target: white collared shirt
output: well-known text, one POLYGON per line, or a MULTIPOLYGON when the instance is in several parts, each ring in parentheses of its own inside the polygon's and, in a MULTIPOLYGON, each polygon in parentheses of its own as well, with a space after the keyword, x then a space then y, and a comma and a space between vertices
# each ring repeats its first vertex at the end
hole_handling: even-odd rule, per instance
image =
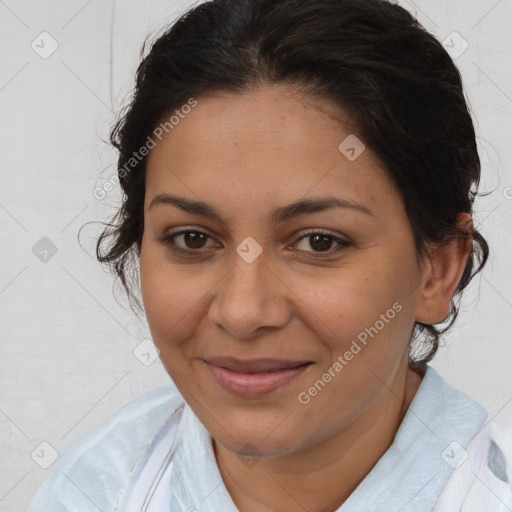
MULTIPOLYGON (((33 499, 29 512, 215 512, 238 512, 224 484, 215 459, 210 434, 173 386, 165 386, 138 398, 71 447, 56 465, 33 499)), ((428 365, 426 373, 390 447, 337 512, 512 512, 512 490, 507 457, 493 439, 485 410, 467 395, 447 385, 434 369, 428 365)))

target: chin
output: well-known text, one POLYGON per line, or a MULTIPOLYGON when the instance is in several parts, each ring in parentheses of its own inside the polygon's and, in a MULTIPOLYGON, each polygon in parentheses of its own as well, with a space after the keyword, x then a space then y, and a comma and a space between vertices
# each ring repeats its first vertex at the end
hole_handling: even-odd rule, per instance
POLYGON ((229 435, 223 430, 220 435, 214 434, 215 441, 225 449, 242 457, 271 457, 283 455, 294 450, 296 445, 296 440, 291 437, 289 432, 284 432, 278 436, 269 436, 270 430, 254 429, 245 429, 241 431, 230 427, 225 429, 233 435, 229 435))

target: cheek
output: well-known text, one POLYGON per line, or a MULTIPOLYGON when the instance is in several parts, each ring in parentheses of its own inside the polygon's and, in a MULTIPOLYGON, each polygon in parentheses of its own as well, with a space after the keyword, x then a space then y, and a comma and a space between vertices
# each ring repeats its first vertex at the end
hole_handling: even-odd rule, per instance
POLYGON ((199 306, 198 301, 200 295, 194 293, 193 289, 184 285, 182 280, 174 276, 172 278, 167 274, 158 273, 157 268, 152 268, 143 275, 141 271, 142 293, 147 320, 156 344, 160 345, 169 340, 185 338, 196 310, 199 306))
POLYGON ((406 307, 403 286, 393 274, 391 264, 384 271, 381 258, 380 271, 372 272, 367 266, 364 270, 353 267, 346 274, 341 272, 336 281, 319 287, 306 298, 307 291, 303 297, 312 310, 307 315, 312 326, 316 318, 315 336, 327 351, 315 373, 301 389, 303 399, 312 401, 303 412, 308 411, 312 422, 319 421, 318 428, 319 435, 325 434, 356 417, 382 392, 383 382, 387 382, 403 359, 403 355, 407 350, 412 313, 406 307), (334 408, 338 412, 337 416, 333 416, 329 422, 321 423, 322 411, 334 408))
POLYGON ((412 327, 414 323, 413 308, 414 297, 410 293, 410 284, 415 276, 408 273, 407 262, 396 263, 393 258, 384 259, 381 253, 377 261, 340 271, 335 278, 323 284, 304 286, 302 299, 310 308, 304 308, 304 316, 327 351, 319 369, 320 373, 330 370, 337 375, 332 391, 340 384, 343 390, 337 397, 352 398, 356 401, 372 391, 364 387, 379 386, 375 374, 387 380, 387 373, 392 372, 407 350, 412 327), (336 360, 339 364, 335 370, 331 368, 336 360))
POLYGON ((178 268, 169 264, 162 256, 160 248, 143 244, 140 261, 140 273, 141 289, 146 317, 155 343, 161 350, 165 340, 174 339, 179 339, 186 336, 188 328, 195 309, 199 307, 198 303, 201 296, 200 290, 196 289, 195 280, 189 278, 178 268))
POLYGON ((352 267, 344 271, 340 271, 335 278, 320 283, 316 280, 316 289, 314 283, 304 283, 303 294, 303 302, 307 303, 316 317, 324 326, 326 331, 338 339, 348 340, 356 336, 367 327, 371 326, 379 319, 381 314, 385 314, 400 297, 399 289, 386 271, 378 272, 373 272, 367 268, 360 268, 352 267))

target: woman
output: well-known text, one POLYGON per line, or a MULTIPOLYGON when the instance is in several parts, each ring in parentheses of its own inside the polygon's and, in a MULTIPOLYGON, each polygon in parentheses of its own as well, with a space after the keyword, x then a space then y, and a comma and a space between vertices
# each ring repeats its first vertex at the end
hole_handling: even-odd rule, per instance
POLYGON ((402 8, 382 0, 215 0, 199 5, 177 21, 154 44, 138 69, 133 102, 112 131, 112 142, 119 152, 118 173, 124 193, 122 209, 98 242, 98 259, 113 266, 137 306, 130 269, 140 281, 143 308, 162 361, 179 392, 165 387, 137 399, 74 446, 58 464, 35 498, 30 510, 175 511, 389 511, 484 512, 512 510, 507 459, 490 430, 493 422, 477 402, 447 385, 430 365, 442 335, 458 315, 454 302, 488 258, 488 244, 472 224, 472 206, 481 174, 474 130, 457 69, 441 44, 402 8), (107 251, 101 245, 112 238, 107 251))

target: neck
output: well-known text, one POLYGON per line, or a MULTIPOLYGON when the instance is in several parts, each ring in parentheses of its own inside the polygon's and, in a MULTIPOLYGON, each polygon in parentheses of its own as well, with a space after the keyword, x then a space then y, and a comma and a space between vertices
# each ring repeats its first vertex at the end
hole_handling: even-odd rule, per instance
POLYGON ((379 397, 352 423, 321 442, 300 450, 277 457, 262 457, 254 466, 248 467, 234 454, 213 441, 213 445, 217 463, 227 489, 238 509, 244 512, 263 512, 278 511, 301 512, 308 510, 322 512, 332 512, 343 504, 392 444, 396 433, 421 382, 422 376, 408 368, 385 385, 379 397))

